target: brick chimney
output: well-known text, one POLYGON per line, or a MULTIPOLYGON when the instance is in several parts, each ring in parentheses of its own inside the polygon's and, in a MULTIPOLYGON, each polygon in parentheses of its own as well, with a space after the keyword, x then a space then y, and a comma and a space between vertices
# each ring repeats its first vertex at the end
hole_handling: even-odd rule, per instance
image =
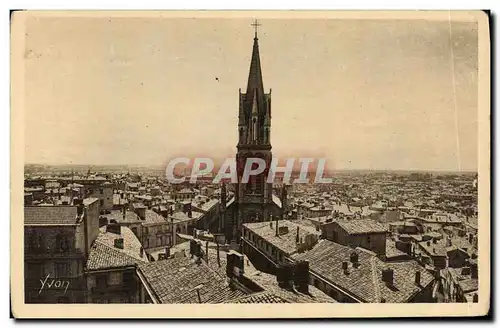
POLYGON ((416 271, 415 274, 415 283, 417 286, 421 286, 421 273, 420 271, 416 271))
POLYGON ((344 272, 344 274, 348 274, 348 263, 347 261, 343 261, 342 264, 342 268, 344 272))
POLYGON ((309 293, 308 289, 309 283, 309 262, 307 261, 301 261, 296 264, 295 271, 295 280, 296 284, 298 287, 298 291, 302 293, 307 294, 309 293))
POLYGON ((84 205, 82 204, 78 204, 77 207, 77 216, 80 217, 83 215, 84 211, 84 205))
POLYGON ((144 251, 143 247, 140 247, 140 257, 142 258, 144 255, 144 251))
POLYGON ((391 268, 387 269, 383 269, 382 272, 382 281, 383 281, 388 285, 393 285, 394 281, 393 282, 394 277, 394 273, 393 269, 389 269, 391 268))
POLYGON ((167 246, 165 248, 165 257, 167 260, 170 256, 170 248, 171 247, 167 246))
POLYGON ((297 225, 296 232, 296 243, 298 244, 300 242, 299 235, 299 228, 297 225))
POLYGON ((358 253, 355 252, 355 251, 350 254, 350 262, 352 263, 353 267, 357 268, 359 265, 359 257, 358 253))
POLYGON ((123 249, 124 247, 124 239, 122 238, 115 238, 114 241, 114 245, 116 248, 123 249))
POLYGON ((112 233, 119 235, 121 235, 121 227, 120 225, 115 223, 112 223, 107 225, 106 230, 107 232, 112 233))
POLYGON ((294 265, 290 263, 288 263, 281 265, 277 270, 277 279, 279 287, 284 288, 291 288, 290 283, 293 279, 294 273, 294 269, 295 269, 294 265))
POLYGON ((231 251, 227 253, 227 258, 226 273, 229 278, 244 274, 244 256, 240 253, 233 250, 231 250, 231 251))

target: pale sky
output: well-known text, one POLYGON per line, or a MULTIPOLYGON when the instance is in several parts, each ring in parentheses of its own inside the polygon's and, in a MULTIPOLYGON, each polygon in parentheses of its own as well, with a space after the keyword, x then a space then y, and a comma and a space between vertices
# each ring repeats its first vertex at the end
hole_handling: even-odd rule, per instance
MULTIPOLYGON (((26 24, 25 81, 25 159, 27 163, 73 164, 163 164, 174 156, 222 158, 235 155, 237 140, 238 88, 246 89, 254 33, 249 19, 95 18, 30 18, 26 24)), ((272 120, 271 139, 274 155, 280 158, 313 156, 326 157, 330 169, 468 170, 477 170, 478 40, 476 23, 451 22, 452 54, 448 21, 405 20, 308 20, 262 19, 259 40, 264 86, 267 92, 272 87, 272 120)))

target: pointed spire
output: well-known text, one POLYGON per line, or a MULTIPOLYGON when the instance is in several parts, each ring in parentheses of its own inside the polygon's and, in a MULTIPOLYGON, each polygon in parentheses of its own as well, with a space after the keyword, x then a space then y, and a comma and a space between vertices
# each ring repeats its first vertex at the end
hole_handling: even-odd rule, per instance
POLYGON ((259 95, 263 95, 264 91, 262 76, 260 60, 258 40, 257 34, 254 39, 253 49, 249 74, 246 95, 252 95, 255 89, 259 95))

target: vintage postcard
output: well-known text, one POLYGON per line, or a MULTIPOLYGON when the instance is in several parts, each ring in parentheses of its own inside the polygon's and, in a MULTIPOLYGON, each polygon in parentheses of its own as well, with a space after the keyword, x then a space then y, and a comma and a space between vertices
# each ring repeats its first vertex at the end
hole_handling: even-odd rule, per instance
POLYGON ((17 11, 11 17, 12 122, 11 277, 12 312, 16 318, 254 318, 479 316, 488 314, 490 295, 490 45, 488 15, 479 11, 149 11, 17 11))

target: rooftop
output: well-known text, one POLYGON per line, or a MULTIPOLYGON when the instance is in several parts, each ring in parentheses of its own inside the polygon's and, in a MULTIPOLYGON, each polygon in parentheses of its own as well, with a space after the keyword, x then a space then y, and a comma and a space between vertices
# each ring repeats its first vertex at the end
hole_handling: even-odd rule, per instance
MULTIPOLYGON (((245 276, 246 276, 265 290, 266 295, 270 297, 270 299, 280 299, 284 301, 281 303, 335 303, 335 300, 322 292, 322 291, 311 285, 308 286, 309 295, 282 288, 278 285, 277 276, 255 270, 251 272, 245 268, 245 276)), ((248 303, 256 299, 252 298, 248 298, 242 303, 248 303)))
POLYGON ((293 258, 297 260, 308 260, 310 264, 310 270, 317 274, 362 302, 378 303, 383 299, 389 303, 403 303, 407 302, 424 287, 429 285, 433 280, 432 275, 426 271, 414 261, 395 263, 384 263, 371 253, 358 248, 354 249, 326 240, 321 240, 313 249, 304 253, 294 255, 293 258), (393 285, 389 287, 382 279, 382 269, 393 269, 393 285), (354 251, 358 254, 359 267, 354 267, 350 261, 350 256, 354 251), (421 281, 420 286, 415 285, 414 278, 417 271, 421 272, 421 281), (343 271, 342 262, 348 262, 348 272, 343 271))
POLYGON ((66 206, 24 206, 24 226, 43 225, 49 226, 54 225, 74 225, 79 222, 79 218, 77 215, 77 207, 65 205, 66 206))
POLYGON ((220 303, 246 295, 243 291, 230 287, 227 281, 219 276, 213 271, 202 261, 199 265, 192 259, 188 257, 178 257, 140 265, 139 270, 153 291, 157 299, 162 303, 176 304, 183 303, 200 303, 197 290, 199 291, 201 303, 220 303))
POLYGON ((191 212, 192 216, 193 217, 189 217, 188 213, 185 213, 181 211, 177 211, 170 215, 169 214, 169 219, 174 219, 174 222, 181 222, 185 221, 196 220, 200 218, 200 217, 204 214, 199 212, 193 211, 191 212))
POLYGON ((287 227, 289 232, 276 236, 276 223, 274 220, 271 227, 271 221, 267 222, 246 223, 242 225, 271 244, 288 254, 293 254, 298 250, 296 240, 297 228, 299 228, 299 239, 308 235, 313 235, 320 236, 321 232, 317 231, 314 227, 293 222, 286 220, 278 220, 278 227, 287 227))
POLYGON ((100 227, 100 232, 97 238, 92 245, 87 262, 87 269, 92 270, 96 270, 121 267, 133 266, 139 263, 147 263, 148 261, 145 252, 142 257, 140 253, 141 244, 135 235, 129 228, 122 226, 120 235, 107 231, 107 226, 100 227), (118 238, 123 238, 123 249, 115 247, 114 242, 118 238))
POLYGON ((125 219, 123 216, 123 212, 120 210, 110 210, 110 214, 102 215, 104 216, 109 220, 115 219, 117 222, 130 223, 141 221, 139 217, 135 212, 128 210, 125 211, 125 219))
POLYGON ((370 219, 361 219, 359 220, 342 220, 336 221, 338 225, 344 229, 347 233, 352 234, 380 233, 387 232, 387 230, 385 226, 378 222, 370 219))

